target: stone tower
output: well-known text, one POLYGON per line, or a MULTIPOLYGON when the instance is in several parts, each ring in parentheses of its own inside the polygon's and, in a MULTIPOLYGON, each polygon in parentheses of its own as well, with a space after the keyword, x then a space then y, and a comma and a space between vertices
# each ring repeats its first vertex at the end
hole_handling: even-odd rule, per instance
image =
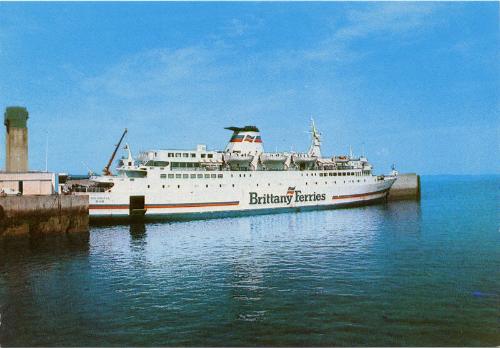
POLYGON ((6 172, 28 172, 28 131, 27 126, 28 112, 25 107, 7 107, 4 116, 4 123, 6 127, 6 172))

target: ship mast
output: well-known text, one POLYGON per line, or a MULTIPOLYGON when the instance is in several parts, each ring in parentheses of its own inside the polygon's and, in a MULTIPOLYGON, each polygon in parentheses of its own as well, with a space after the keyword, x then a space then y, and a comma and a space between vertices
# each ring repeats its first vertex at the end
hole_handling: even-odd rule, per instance
POLYGON ((308 155, 320 158, 321 156, 321 151, 320 147, 321 141, 320 137, 321 133, 317 130, 313 119, 311 117, 311 130, 310 132, 312 136, 312 143, 309 149, 308 154, 308 155))
POLYGON ((120 146, 128 130, 126 127, 123 133, 110 158, 107 164, 103 170, 103 174, 106 176, 108 176, 112 175, 110 168, 115 157, 118 149, 120 146))

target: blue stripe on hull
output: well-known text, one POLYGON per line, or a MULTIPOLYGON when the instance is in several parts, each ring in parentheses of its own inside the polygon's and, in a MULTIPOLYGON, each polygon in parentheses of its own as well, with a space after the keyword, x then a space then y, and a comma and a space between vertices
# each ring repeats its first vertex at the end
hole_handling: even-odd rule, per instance
POLYGON ((340 203, 335 204, 297 207, 286 207, 259 209, 236 210, 228 211, 207 212, 175 213, 147 215, 136 217, 131 217, 127 214, 121 215, 114 215, 111 217, 108 215, 95 215, 89 217, 92 224, 111 222, 115 223, 119 221, 128 222, 133 220, 148 221, 180 221, 199 220, 246 216, 274 214, 320 210, 340 209, 344 208, 365 206, 385 202, 387 194, 382 197, 363 201, 340 203))

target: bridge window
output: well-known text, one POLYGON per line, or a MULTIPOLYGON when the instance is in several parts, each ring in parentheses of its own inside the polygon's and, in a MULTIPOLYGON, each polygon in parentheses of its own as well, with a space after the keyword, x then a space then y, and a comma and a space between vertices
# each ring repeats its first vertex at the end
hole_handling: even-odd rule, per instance
POLYGON ((168 157, 174 157, 174 154, 172 153, 168 153, 168 157))
POLYGON ((192 158, 195 158, 196 156, 196 154, 194 153, 192 153, 190 154, 192 158))
POLYGON ((183 174, 183 178, 185 179, 189 177, 189 175, 187 174, 183 174))
POLYGON ((165 174, 161 174, 160 177, 162 179, 166 179, 167 175, 165 174))
POLYGON ((168 174, 168 178, 174 178, 174 174, 168 174))
POLYGON ((151 160, 145 163, 146 166, 165 167, 169 165, 169 162, 167 161, 157 161, 151 160))
POLYGON ((218 176, 215 174, 211 174, 211 178, 215 178, 218 176))
POLYGON ((197 178, 203 178, 203 174, 197 174, 197 178))
POLYGON ((180 174, 176 174, 175 176, 176 178, 180 178, 183 176, 180 174))
POLYGON ((206 154, 201 154, 201 158, 205 158, 206 156, 206 154))
POLYGON ((213 158, 213 154, 208 154, 207 157, 209 158, 213 158))
POLYGON ((196 178, 196 174, 191 174, 190 177, 191 178, 193 179, 196 178))
POLYGON ((218 178, 223 178, 223 174, 218 174, 218 178))
POLYGON ((206 174, 204 175, 205 179, 210 178, 210 174, 206 174))

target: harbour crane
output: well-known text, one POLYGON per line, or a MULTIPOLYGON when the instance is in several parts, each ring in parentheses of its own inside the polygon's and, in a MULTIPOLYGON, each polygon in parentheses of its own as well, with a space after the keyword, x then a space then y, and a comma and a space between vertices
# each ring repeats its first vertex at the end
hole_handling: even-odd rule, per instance
POLYGON ((111 176, 112 174, 110 170, 110 168, 118 150, 125 136, 128 131, 126 127, 120 139, 113 152, 109 161, 103 170, 103 174, 106 176, 111 176))

